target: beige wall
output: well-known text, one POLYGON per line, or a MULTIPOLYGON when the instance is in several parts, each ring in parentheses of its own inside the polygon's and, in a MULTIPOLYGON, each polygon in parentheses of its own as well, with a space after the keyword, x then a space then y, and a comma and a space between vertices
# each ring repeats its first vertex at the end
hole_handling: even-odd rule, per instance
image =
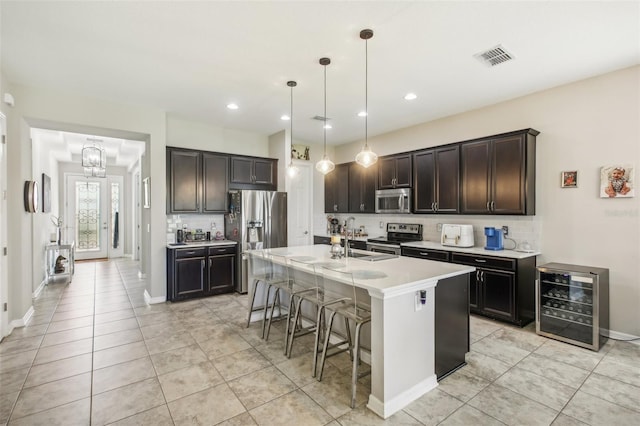
MULTIPOLYGON (((635 198, 619 199, 599 198, 599 172, 602 165, 629 163, 640 168, 640 66, 626 69, 526 96, 521 98, 389 133, 370 139, 369 144, 376 153, 384 155, 531 127, 541 132, 537 139, 537 212, 535 220, 540 223, 540 248, 542 253, 537 263, 558 262, 610 268, 610 330, 640 337, 640 192, 635 198), (578 170, 579 188, 565 189, 560 188, 560 171, 578 170)), ((361 141, 336 148, 338 162, 349 162, 361 148, 361 141)))

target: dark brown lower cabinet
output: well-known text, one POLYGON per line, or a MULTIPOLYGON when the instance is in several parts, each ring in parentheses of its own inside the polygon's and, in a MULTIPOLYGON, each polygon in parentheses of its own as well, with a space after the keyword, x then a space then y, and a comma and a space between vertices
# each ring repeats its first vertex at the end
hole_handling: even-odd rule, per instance
POLYGON ((175 301, 232 292, 235 287, 235 261, 237 250, 235 245, 219 246, 188 248, 167 248, 167 300, 175 301))
POLYGON ((523 327, 535 319, 535 256, 522 259, 501 258, 490 256, 463 254, 453 252, 451 258, 451 262, 475 266, 477 271, 470 276, 469 301, 470 312, 511 323, 523 327))

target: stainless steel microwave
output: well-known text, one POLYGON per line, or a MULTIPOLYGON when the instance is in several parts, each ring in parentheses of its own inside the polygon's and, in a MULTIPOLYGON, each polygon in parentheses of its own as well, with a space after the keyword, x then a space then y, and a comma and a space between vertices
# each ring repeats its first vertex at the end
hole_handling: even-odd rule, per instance
POLYGON ((375 194, 376 201, 375 208, 376 213, 411 213, 411 189, 407 188, 402 188, 400 189, 393 189, 377 190, 375 194))

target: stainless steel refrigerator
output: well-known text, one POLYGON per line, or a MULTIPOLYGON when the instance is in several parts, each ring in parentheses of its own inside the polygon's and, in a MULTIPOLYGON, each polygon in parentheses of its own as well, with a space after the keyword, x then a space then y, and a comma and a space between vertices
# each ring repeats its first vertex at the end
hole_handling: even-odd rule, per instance
POLYGON ((246 293, 248 289, 248 258, 246 254, 246 250, 283 247, 287 246, 287 192, 244 190, 232 191, 229 194, 229 210, 225 217, 225 238, 238 242, 237 271, 236 291, 240 293, 246 293))

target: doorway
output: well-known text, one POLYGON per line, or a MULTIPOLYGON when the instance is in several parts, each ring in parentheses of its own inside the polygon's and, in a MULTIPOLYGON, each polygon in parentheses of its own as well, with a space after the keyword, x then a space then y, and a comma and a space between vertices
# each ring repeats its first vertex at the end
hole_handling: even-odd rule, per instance
POLYGON ((295 177, 287 177, 289 181, 288 184, 288 243, 289 246, 297 246, 308 245, 312 243, 311 228, 312 192, 312 181, 313 173, 311 165, 307 162, 294 162, 299 171, 295 177))
POLYGON ((69 174, 66 176, 65 193, 65 204, 66 208, 65 217, 72 218, 67 229, 67 239, 75 242, 75 259, 82 260, 120 257, 124 255, 122 240, 123 231, 127 225, 126 216, 122 214, 123 188, 123 176, 109 176, 105 178, 86 177, 81 175, 69 174))

